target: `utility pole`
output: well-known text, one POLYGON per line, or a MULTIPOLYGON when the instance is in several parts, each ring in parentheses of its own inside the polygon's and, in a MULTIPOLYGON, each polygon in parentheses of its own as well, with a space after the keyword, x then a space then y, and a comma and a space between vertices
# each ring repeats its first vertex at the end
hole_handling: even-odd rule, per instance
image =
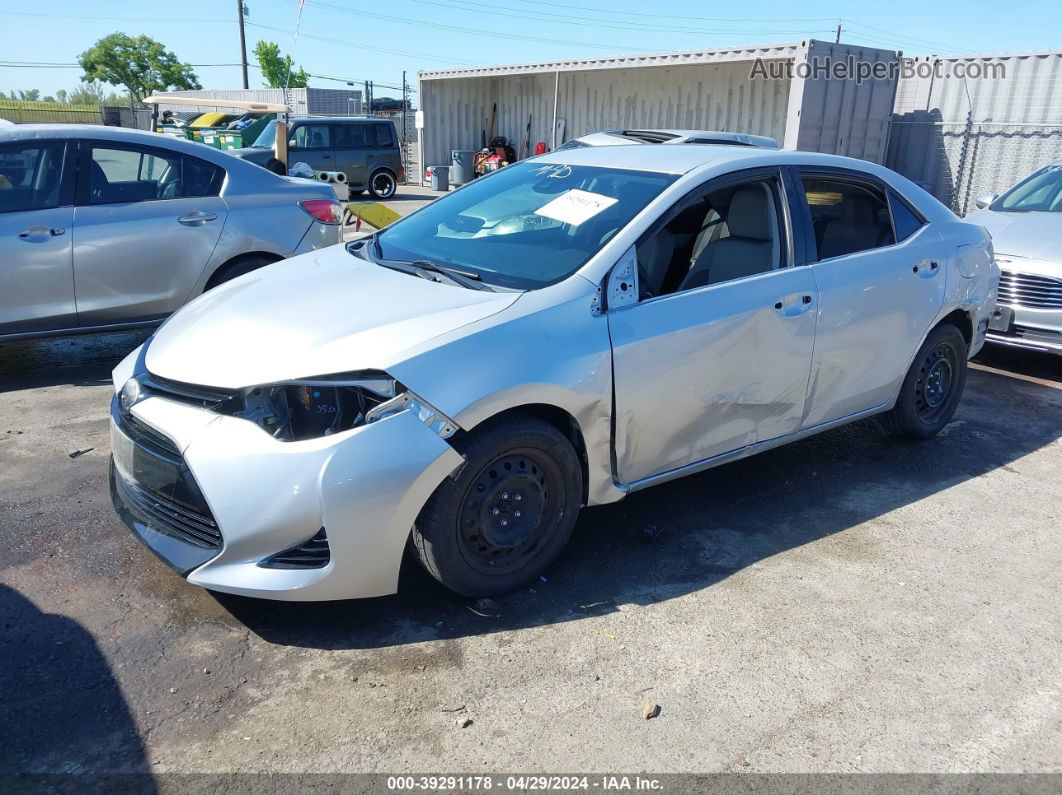
POLYGON ((406 128, 407 122, 407 108, 408 104, 407 99, 407 94, 406 71, 403 69, 402 78, 402 139, 404 143, 407 139, 407 132, 406 128))
POLYGON ((249 89, 248 64, 246 46, 244 16, 244 0, 237 0, 237 11, 239 26, 243 88, 249 89))
POLYGON ((839 20, 836 30, 836 34, 835 43, 840 43, 841 32, 842 30, 841 22, 839 20))

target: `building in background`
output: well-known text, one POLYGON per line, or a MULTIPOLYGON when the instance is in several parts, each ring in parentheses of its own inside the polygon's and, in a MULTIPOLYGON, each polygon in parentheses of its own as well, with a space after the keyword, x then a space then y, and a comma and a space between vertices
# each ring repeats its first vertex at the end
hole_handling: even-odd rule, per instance
MULTIPOLYGON (((294 115, 327 116, 350 116, 363 114, 362 90, 344 89, 301 88, 284 89, 278 88, 260 88, 256 89, 207 89, 164 92, 159 96, 199 97, 204 99, 229 100, 288 104, 294 115)), ((188 111, 196 109, 189 106, 173 106, 159 105, 160 110, 188 111)), ((215 110, 215 106, 203 106, 203 112, 215 110)))

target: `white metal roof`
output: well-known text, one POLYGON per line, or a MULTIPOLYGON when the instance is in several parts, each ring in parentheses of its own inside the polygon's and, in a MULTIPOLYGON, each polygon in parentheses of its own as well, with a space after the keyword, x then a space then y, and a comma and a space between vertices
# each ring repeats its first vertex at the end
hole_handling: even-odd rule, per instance
POLYGON ((806 42, 727 48, 723 49, 608 56, 594 58, 517 64, 420 71, 418 75, 421 80, 429 80, 574 71, 699 64, 741 61, 753 61, 759 58, 768 59, 783 59, 793 57, 806 42))

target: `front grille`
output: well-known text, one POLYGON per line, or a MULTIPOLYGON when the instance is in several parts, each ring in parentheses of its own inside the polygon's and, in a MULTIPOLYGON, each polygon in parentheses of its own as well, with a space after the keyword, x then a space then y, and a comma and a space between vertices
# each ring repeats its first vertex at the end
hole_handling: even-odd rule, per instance
POLYGON ((178 402, 185 403, 212 410, 239 393, 235 390, 227 390, 219 388, 186 384, 147 373, 138 377, 141 385, 147 394, 162 397, 178 402))
POLYGON ((189 509, 157 493, 147 490, 118 474, 116 480, 116 484, 121 496, 128 506, 148 520, 151 527, 163 533, 203 548, 220 548, 223 538, 212 516, 189 509))
POLYGON ((182 461, 181 453, 172 440, 164 436, 140 421, 131 414, 124 414, 121 418, 120 427, 134 443, 147 449, 156 455, 176 465, 180 465, 182 461))
POLYGON ((999 284, 998 303, 1005 305, 1033 308, 1062 309, 1062 279, 1044 276, 1002 271, 999 284))

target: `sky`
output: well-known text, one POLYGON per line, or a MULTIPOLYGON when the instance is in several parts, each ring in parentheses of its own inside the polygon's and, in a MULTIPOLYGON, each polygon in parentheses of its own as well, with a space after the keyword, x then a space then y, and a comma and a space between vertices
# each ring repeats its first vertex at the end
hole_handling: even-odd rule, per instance
MULTIPOLYGON (((259 39, 275 41, 312 75, 310 86, 344 88, 346 81, 374 80, 376 97, 401 95, 402 70, 415 87, 417 70, 596 56, 791 42, 810 37, 832 40, 840 21, 841 41, 901 50, 907 55, 1012 52, 1062 49, 1062 18, 1056 0, 970 1, 891 0, 877 4, 812 0, 785 4, 763 0, 718 4, 688 0, 504 0, 391 0, 385 3, 356 0, 305 0, 297 42, 294 37, 300 0, 243 0, 250 12, 246 18, 251 87, 263 86, 261 74, 254 66, 253 47, 259 39)), ((78 55, 108 33, 145 34, 163 43, 183 61, 192 64, 204 88, 237 88, 242 86, 236 0, 205 2, 132 3, 127 0, 51 0, 37 5, 20 0, 0 0, 0 90, 37 88, 45 95, 76 87, 82 71, 74 66, 78 55)))

